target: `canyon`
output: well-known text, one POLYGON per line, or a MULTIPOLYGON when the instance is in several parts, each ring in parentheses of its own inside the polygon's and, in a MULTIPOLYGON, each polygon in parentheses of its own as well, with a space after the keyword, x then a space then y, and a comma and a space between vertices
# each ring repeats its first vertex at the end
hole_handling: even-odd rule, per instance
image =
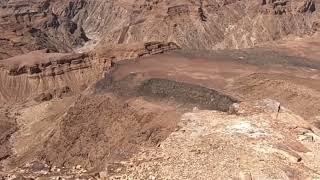
POLYGON ((319 159, 320 131, 320 62, 318 50, 320 46, 320 0, 131 0, 0 0, 0 179, 242 179, 320 179, 319 159))

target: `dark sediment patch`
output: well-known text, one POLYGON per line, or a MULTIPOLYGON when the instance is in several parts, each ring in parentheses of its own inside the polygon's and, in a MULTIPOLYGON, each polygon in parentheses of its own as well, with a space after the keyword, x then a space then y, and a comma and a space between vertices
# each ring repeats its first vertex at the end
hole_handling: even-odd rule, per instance
POLYGON ((143 82, 139 88, 138 93, 142 96, 148 96, 158 98, 174 98, 177 102, 188 103, 197 105, 201 108, 213 110, 217 110, 226 112, 233 103, 240 102, 232 97, 224 94, 215 90, 196 85, 164 79, 151 79, 143 82))
POLYGON ((240 102, 236 98, 218 91, 201 86, 167 79, 155 78, 146 79, 140 74, 131 74, 118 81, 113 81, 111 77, 105 79, 100 81, 96 85, 96 93, 108 92, 112 92, 116 94, 121 97, 127 97, 140 96, 153 99, 162 101, 166 99, 170 99, 182 104, 196 106, 202 109, 217 110, 226 112, 233 103, 240 102))

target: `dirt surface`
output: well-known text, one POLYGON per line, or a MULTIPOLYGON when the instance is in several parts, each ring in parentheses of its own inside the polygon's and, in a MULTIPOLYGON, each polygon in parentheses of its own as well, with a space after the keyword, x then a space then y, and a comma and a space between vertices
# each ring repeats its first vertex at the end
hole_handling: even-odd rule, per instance
POLYGON ((160 106, 151 104, 138 99, 125 102, 119 102, 113 97, 106 95, 95 95, 91 97, 80 97, 61 120, 58 127, 52 134, 45 144, 41 157, 50 164, 62 167, 71 167, 80 164, 84 167, 91 169, 94 168, 102 168, 104 163, 107 161, 122 160, 130 157, 139 150, 140 146, 155 146, 166 138, 175 128, 180 115, 173 108, 160 106))

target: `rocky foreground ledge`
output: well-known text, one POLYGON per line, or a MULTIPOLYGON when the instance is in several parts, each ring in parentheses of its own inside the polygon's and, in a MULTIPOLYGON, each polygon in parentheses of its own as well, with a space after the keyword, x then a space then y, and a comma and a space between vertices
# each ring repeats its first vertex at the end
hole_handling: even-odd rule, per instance
POLYGON ((194 109, 183 114, 178 124, 178 128, 163 141, 158 143, 156 147, 141 147, 140 152, 131 158, 107 163, 105 169, 93 172, 80 165, 76 165, 69 168, 57 166, 52 166, 39 162, 30 163, 21 168, 10 171, 6 175, 2 174, 2 177, 10 179, 20 178, 61 179, 160 179, 164 178, 175 179, 205 179, 234 178, 243 180, 254 179, 315 179, 320 178, 318 172, 320 156, 319 157, 320 130, 289 110, 283 107, 278 114, 279 102, 268 99, 259 101, 243 102, 232 106, 229 113, 214 111, 194 109))

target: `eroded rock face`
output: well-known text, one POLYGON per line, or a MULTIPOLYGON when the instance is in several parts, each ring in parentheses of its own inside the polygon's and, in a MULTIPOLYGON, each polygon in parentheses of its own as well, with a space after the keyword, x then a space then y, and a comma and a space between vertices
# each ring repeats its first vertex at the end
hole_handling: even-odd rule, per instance
POLYGON ((0 8, 0 28, 1 32, 0 39, 0 59, 7 58, 16 55, 39 49, 47 48, 53 51, 67 52, 72 50, 72 48, 80 45, 88 40, 82 28, 75 22, 72 19, 75 14, 85 6, 86 2, 82 0, 70 0, 65 1, 57 0, 30 0, 26 1, 12 0, 7 1, 1 1, 0 8))
POLYGON ((314 0, 285 1, 263 0, 251 0, 247 1, 239 0, 218 0, 212 1, 202 0, 184 1, 173 0, 153 0, 149 1, 141 0, 114 1, 94 0, 45 0, 25 1, 11 0, 1 2, 0 26, 2 34, 0 36, 0 60, 5 58, 39 49, 47 48, 52 51, 69 52, 80 46, 90 38, 98 42, 97 45, 109 45, 151 42, 155 41, 162 42, 174 42, 180 47, 194 49, 208 49, 241 48, 251 47, 263 42, 281 39, 291 34, 298 35, 310 34, 318 30, 317 25, 319 21, 318 1, 314 0))
POLYGON ((54 97, 60 97, 60 91, 63 92, 65 87, 68 87, 70 91, 77 93, 83 90, 87 85, 96 80, 99 76, 99 71, 96 71, 92 65, 92 58, 87 54, 63 53, 48 53, 45 51, 34 51, 32 52, 0 61, 0 77, 1 81, 0 96, 1 103, 14 103, 33 98, 39 99, 38 101, 45 101, 50 100, 54 97))
POLYGON ((199 49, 242 48, 254 46, 262 42, 277 40, 291 34, 298 35, 310 34, 317 30, 316 23, 319 18, 319 13, 317 9, 317 1, 312 0, 286 1, 270 1, 264 0, 258 1, 254 0, 246 1, 228 0, 202 1, 198 0, 190 1, 155 0, 149 1, 137 0, 112 2, 95 0, 88 2, 86 14, 89 18, 84 18, 84 15, 79 15, 76 19, 82 23, 83 27, 88 34, 98 37, 100 44, 116 44, 151 41, 157 41, 174 42, 182 48, 199 49))

